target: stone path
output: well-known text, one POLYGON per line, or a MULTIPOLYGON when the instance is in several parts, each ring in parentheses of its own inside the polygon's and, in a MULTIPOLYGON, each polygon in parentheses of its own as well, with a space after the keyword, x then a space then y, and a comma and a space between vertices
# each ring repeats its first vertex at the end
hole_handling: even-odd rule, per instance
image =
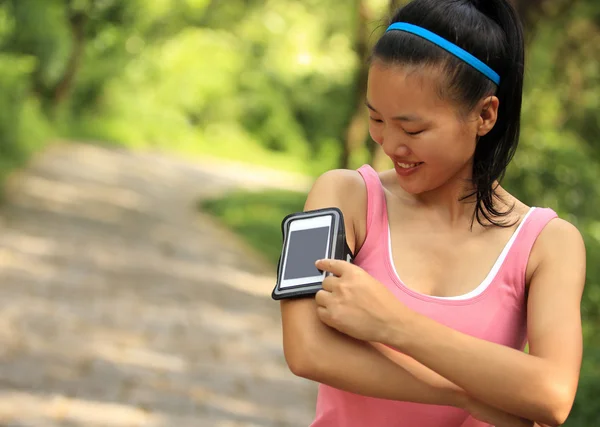
POLYGON ((251 252, 239 239, 196 210, 197 199, 235 187, 306 186, 306 182, 269 172, 207 162, 198 164, 152 154, 138 154, 86 145, 57 144, 34 159, 32 164, 9 182, 8 201, 0 212, 0 426, 108 426, 307 427, 314 411, 315 384, 293 377, 282 358, 279 306, 268 297, 274 283, 273 269, 251 252))

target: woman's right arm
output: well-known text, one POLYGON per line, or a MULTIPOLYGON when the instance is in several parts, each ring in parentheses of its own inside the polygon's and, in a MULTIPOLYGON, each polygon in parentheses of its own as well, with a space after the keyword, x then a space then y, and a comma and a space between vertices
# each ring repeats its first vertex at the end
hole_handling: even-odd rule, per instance
MULTIPOLYGON (((460 407, 469 411, 478 418, 497 426, 525 426, 530 427, 534 424, 473 400, 459 387, 423 366, 408 365, 406 370, 399 361, 392 360, 369 343, 356 340, 325 325, 317 316, 316 305, 313 297, 294 300, 285 300, 281 302, 284 354, 290 370, 296 375, 349 392, 371 397, 402 401, 460 407)), ((337 207, 343 212, 349 247, 354 251, 354 214, 347 200, 365 193, 361 178, 356 176, 354 171, 335 170, 326 173, 317 180, 310 192, 305 205, 305 211, 329 207, 337 207)))
MULTIPOLYGON (((291 371, 296 375, 346 391, 373 397, 403 401, 456 406, 463 406, 464 396, 461 389, 443 378, 436 386, 419 380, 375 349, 368 343, 356 340, 335 330, 322 323, 318 317, 314 297, 293 300, 285 300, 281 302, 284 354, 291 371)), ((354 234, 352 206, 348 206, 347 200, 364 193, 364 187, 355 171, 335 170, 324 174, 314 184, 305 203, 305 211, 329 207, 337 207, 343 212, 350 249, 354 250, 354 234)))

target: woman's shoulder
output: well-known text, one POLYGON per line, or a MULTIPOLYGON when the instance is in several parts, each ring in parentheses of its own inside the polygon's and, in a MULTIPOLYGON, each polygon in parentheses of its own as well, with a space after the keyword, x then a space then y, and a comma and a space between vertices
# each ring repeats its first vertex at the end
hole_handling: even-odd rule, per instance
MULTIPOLYGON (((540 267, 561 257, 561 253, 563 254, 577 252, 584 254, 585 250, 584 241, 581 233, 577 227, 571 222, 556 215, 545 216, 546 220, 541 229, 537 235, 531 249, 528 266, 528 276, 532 275, 540 267)), ((511 201, 514 207, 513 212, 516 217, 524 218, 532 208, 513 196, 509 195, 512 199, 511 201)), ((546 209, 547 212, 553 213, 553 210, 546 209)))
POLYGON ((342 211, 347 232, 348 244, 353 252, 357 239, 357 235, 361 235, 361 231, 364 221, 361 220, 366 216, 367 199, 366 186, 363 178, 357 170, 341 169, 335 169, 324 172, 316 179, 309 193, 305 206, 305 210, 310 210, 331 207, 337 207, 342 211))
POLYGON ((564 252, 581 251, 585 252, 585 245, 583 237, 577 226, 571 222, 557 216, 548 222, 541 231, 534 245, 532 255, 536 254, 540 260, 547 258, 551 258, 555 257, 557 253, 564 252))
POLYGON ((325 186, 331 189, 342 190, 347 190, 364 188, 364 182, 358 170, 344 169, 331 169, 321 174, 315 181, 314 187, 317 186, 325 186))
POLYGON ((360 205, 363 197, 366 203, 366 186, 364 181, 360 174, 357 170, 341 169, 333 169, 325 172, 318 177, 313 184, 309 194, 309 198, 316 198, 321 200, 325 203, 333 203, 344 212, 344 209, 351 211, 357 204, 360 205))

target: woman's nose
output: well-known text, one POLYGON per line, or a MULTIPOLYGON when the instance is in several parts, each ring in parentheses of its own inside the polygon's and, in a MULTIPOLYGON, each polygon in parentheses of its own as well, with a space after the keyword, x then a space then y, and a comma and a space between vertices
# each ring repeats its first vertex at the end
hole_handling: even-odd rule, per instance
POLYGON ((410 148, 406 145, 402 143, 394 142, 388 139, 384 141, 383 148, 384 152, 390 157, 409 157, 411 153, 410 148))

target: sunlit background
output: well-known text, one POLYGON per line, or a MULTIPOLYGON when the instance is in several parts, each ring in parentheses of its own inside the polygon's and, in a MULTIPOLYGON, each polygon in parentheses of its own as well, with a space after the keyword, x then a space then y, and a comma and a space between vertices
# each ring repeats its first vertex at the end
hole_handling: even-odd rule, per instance
MULTIPOLYGON (((385 28, 387 15, 403 1, 371 0, 0 0, 0 179, 3 187, 0 215, 0 426, 244 426, 307 427, 314 412, 315 384, 293 377, 283 361, 278 305, 270 299, 281 242, 280 220, 289 212, 301 210, 310 182, 323 171, 337 167, 354 168, 368 162, 380 169, 389 165, 368 137, 364 95, 368 50, 385 28)), ((585 354, 577 401, 566 426, 588 427, 600 424, 600 210, 600 3, 596 0, 514 0, 526 26, 528 59, 521 145, 506 177, 505 186, 529 205, 550 206, 584 232, 588 251, 588 280, 583 303, 585 354)))

